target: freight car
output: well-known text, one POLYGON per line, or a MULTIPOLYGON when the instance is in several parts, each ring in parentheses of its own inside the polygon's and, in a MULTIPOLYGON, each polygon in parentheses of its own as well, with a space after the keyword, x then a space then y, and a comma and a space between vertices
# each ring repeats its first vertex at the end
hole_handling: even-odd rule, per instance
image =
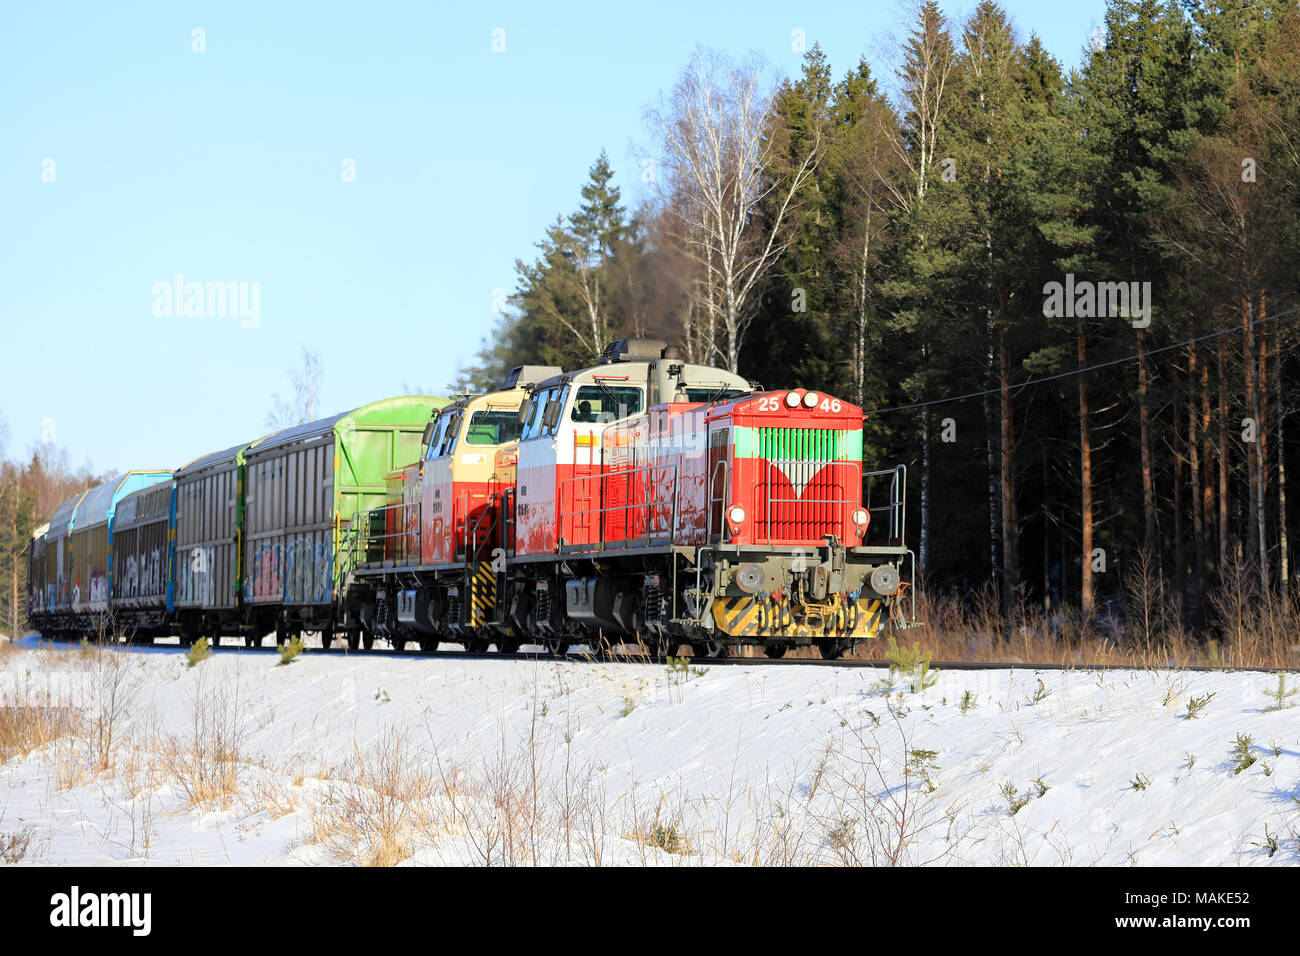
POLYGON ((111 527, 119 502, 135 491, 170 479, 171 472, 159 471, 131 471, 77 495, 62 504, 51 519, 39 561, 35 546, 31 551, 32 559, 29 565, 29 602, 38 610, 31 615, 33 625, 43 632, 59 636, 96 633, 108 613, 111 587, 114 572, 110 542, 111 527))
POLYGON ((327 419, 291 428, 192 461, 177 471, 133 472, 74 496, 57 509, 45 534, 29 548, 29 618, 34 628, 50 636, 93 634, 107 627, 137 640, 178 633, 185 644, 205 635, 215 642, 228 635, 256 644, 272 629, 281 642, 307 628, 331 639, 340 569, 337 560, 340 531, 355 513, 384 505, 387 473, 419 456, 422 435, 445 399, 420 395, 382 400, 327 419))

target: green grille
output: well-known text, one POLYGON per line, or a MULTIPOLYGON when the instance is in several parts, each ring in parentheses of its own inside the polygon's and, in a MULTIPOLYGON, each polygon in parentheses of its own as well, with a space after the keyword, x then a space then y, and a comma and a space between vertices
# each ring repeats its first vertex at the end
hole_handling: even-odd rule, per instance
POLYGON ((861 432, 810 428, 758 428, 758 438, 757 457, 771 460, 820 461, 827 462, 859 459, 861 454, 861 432))

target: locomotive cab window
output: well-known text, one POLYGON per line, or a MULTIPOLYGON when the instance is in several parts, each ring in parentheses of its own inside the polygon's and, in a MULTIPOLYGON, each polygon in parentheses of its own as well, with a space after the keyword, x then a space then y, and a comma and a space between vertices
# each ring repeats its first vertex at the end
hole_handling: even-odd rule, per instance
POLYGON ((521 435, 521 440, 527 440, 538 437, 542 434, 542 421, 546 407, 558 391, 556 387, 543 392, 538 391, 533 394, 527 420, 521 435))
POLYGON ((518 419, 518 412, 514 410, 498 409, 488 409, 474 412, 467 430, 465 440, 469 445, 495 445, 516 441, 520 436, 522 428, 518 419))
POLYGON ((543 414, 541 423, 542 435, 553 436, 557 433, 563 410, 569 397, 569 386, 565 385, 562 389, 558 388, 551 391, 547 406, 543 414))
POLYGON ((431 460, 440 457, 442 446, 445 440, 448 425, 453 416, 449 413, 439 415, 434 423, 433 431, 426 452, 426 460, 431 460))
POLYGON ((635 387, 599 385, 585 385, 578 388, 571 415, 571 421, 583 423, 611 422, 641 412, 643 391, 635 387))
POLYGON ((454 450, 462 416, 460 411, 439 416, 438 425, 430 444, 427 458, 430 460, 447 456, 454 450))

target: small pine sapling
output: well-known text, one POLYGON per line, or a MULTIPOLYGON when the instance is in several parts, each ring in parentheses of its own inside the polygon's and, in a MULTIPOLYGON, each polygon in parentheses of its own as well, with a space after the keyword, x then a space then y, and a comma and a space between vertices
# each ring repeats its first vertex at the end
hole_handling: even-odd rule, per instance
POLYGON ((1215 692, 1211 692, 1199 697, 1193 697, 1188 700, 1186 719, 1196 719, 1200 714, 1208 705, 1215 696, 1215 692))
POLYGON ((1251 752, 1254 737, 1238 733, 1230 753, 1234 775, 1239 774, 1253 765, 1257 759, 1251 752))
POLYGON ((917 749, 908 750, 908 757, 905 769, 905 776, 920 777, 927 793, 934 793, 937 789, 937 783, 935 779, 940 769, 937 763, 937 751, 917 749))
POLYGON ((1031 796, 1027 793, 1021 795, 1013 782, 1009 781, 1002 785, 999 792, 1007 803, 1009 815, 1013 816, 1029 802, 1031 796))
POLYGON ((1267 823, 1265 825, 1265 842, 1261 843, 1257 842, 1252 842, 1252 846, 1259 847, 1268 851, 1268 857, 1270 858, 1274 856, 1279 847, 1278 839, 1277 835, 1270 832, 1267 823))
POLYGON ((889 639, 890 645, 885 655, 886 660, 890 663, 890 672, 891 676, 895 673, 910 679, 914 693, 919 693, 923 690, 933 686, 938 680, 938 672, 931 668, 932 656, 931 652, 921 650, 919 643, 914 642, 910 648, 899 647, 895 639, 892 635, 889 639))
POLYGON ((1269 690, 1265 690, 1265 694, 1274 700, 1273 704, 1265 708, 1265 712, 1283 710, 1294 705, 1287 700, 1300 692, 1295 688, 1287 689, 1285 673, 1279 673, 1277 688, 1269 690))
POLYGON ((305 647, 301 637, 295 636, 286 643, 280 646, 278 649, 281 659, 276 666, 286 666, 302 655, 305 647))
POLYGON ((189 649, 186 656, 187 668, 192 668, 213 656, 213 652, 210 647, 206 637, 200 637, 189 649))

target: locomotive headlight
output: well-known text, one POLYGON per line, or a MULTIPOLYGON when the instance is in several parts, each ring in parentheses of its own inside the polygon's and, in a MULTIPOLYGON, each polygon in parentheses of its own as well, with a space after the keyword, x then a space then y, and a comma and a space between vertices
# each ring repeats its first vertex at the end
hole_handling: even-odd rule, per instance
POLYGON ((862 509, 853 510, 852 519, 855 525, 861 527, 866 525, 868 521, 868 513, 862 509))
POLYGON ((810 391, 804 394, 803 401, 804 406, 810 409, 815 408, 818 402, 819 398, 818 394, 812 391, 810 391))
POLYGON ((746 514, 743 508, 739 506, 732 506, 728 512, 728 519, 734 524, 739 525, 743 523, 746 517, 746 514))
POLYGON ((797 392, 791 391, 785 397, 785 402, 788 407, 793 408, 797 408, 801 400, 799 395, 797 392))

